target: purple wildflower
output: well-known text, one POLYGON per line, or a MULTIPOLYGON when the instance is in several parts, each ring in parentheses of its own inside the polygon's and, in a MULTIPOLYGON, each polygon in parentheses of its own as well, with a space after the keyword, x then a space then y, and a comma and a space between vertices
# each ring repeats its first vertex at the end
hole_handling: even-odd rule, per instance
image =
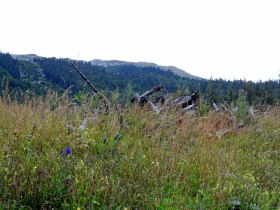
POLYGON ((63 151, 61 155, 62 157, 66 157, 66 156, 71 154, 72 150, 71 147, 67 146, 64 151, 63 151))
POLYGON ((67 155, 71 154, 72 150, 71 147, 67 146, 65 150, 65 151, 67 155))

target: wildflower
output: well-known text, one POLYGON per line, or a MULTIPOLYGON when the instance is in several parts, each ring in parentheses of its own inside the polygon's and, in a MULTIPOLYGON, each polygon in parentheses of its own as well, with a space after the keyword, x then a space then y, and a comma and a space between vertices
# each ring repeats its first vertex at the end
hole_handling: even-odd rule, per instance
POLYGON ((61 155, 62 157, 66 157, 66 156, 71 154, 72 150, 71 147, 67 146, 64 151, 63 151, 61 155))
POLYGON ((72 149, 70 148, 72 147, 67 146, 65 150, 65 151, 67 155, 71 154, 72 149))

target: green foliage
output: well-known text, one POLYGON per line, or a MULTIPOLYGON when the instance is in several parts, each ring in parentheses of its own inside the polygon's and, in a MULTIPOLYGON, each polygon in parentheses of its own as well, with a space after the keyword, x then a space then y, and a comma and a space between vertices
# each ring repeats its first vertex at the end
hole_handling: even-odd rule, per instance
POLYGON ((129 107, 131 103, 130 100, 132 96, 133 92, 133 87, 130 81, 127 85, 124 96, 125 100, 125 106, 128 107, 129 107))
MULTIPOLYGON (((280 203, 279 184, 279 152, 280 122, 279 107, 271 108, 268 119, 261 114, 256 117, 258 121, 219 139, 215 135, 218 130, 226 130, 231 126, 227 115, 204 113, 202 117, 184 115, 168 110, 157 117, 151 112, 132 107, 124 108, 124 126, 120 133, 119 122, 119 113, 115 103, 109 115, 99 115, 89 110, 96 109, 97 104, 92 103, 89 96, 85 96, 83 104, 78 105, 65 95, 48 94, 45 98, 23 95, 19 102, 10 99, 9 94, 5 94, 0 99, 0 208, 7 209, 140 209, 227 209, 231 208, 252 209, 277 209, 280 203), (77 130, 86 116, 90 124, 84 130, 77 130), (67 124, 73 126, 76 130, 68 129, 67 124)), ((116 93, 112 98, 116 102, 120 98, 116 93)), ((238 103, 245 105, 241 95, 238 103)))
POLYGON ((209 109, 209 105, 207 101, 205 100, 204 99, 204 98, 200 96, 199 105, 199 112, 200 116, 202 116, 208 113, 209 109))
POLYGON ((278 87, 276 94, 276 98, 278 106, 280 103, 280 75, 279 73, 278 87))
POLYGON ((234 101, 233 94, 233 90, 232 85, 231 83, 228 87, 227 92, 225 97, 225 101, 229 103, 229 104, 233 102, 234 101))
POLYGON ((208 103, 211 104, 215 101, 216 101, 216 95, 214 91, 214 88, 212 78, 211 78, 208 83, 207 86, 207 95, 208 103))
POLYGON ((249 107, 248 104, 246 97, 246 93, 243 91, 239 91, 238 94, 237 103, 236 101, 237 108, 236 115, 238 119, 244 119, 248 114, 249 107))
POLYGON ((83 92, 81 91, 77 92, 74 96, 74 98, 77 102, 81 104, 85 102, 85 96, 83 92))

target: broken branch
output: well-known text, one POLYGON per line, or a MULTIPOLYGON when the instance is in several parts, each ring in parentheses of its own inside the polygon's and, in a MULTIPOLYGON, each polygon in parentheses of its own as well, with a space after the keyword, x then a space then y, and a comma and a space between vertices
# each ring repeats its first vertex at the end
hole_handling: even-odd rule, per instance
POLYGON ((74 63, 71 63, 72 66, 81 77, 88 85, 94 92, 103 103, 105 108, 105 113, 108 114, 109 112, 109 107, 110 107, 108 99, 102 94, 98 91, 98 90, 87 78, 81 71, 74 63))

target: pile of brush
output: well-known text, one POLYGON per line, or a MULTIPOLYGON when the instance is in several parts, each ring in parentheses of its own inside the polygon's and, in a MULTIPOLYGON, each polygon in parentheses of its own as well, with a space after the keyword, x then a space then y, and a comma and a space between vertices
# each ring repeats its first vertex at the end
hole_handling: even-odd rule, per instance
POLYGON ((137 103, 140 107, 144 107, 147 103, 155 113, 160 114, 161 110, 165 108, 175 108, 178 110, 182 110, 182 112, 193 112, 196 108, 198 104, 198 101, 199 95, 198 91, 194 91, 190 96, 186 95, 180 96, 179 98, 173 99, 174 98, 168 96, 164 90, 164 86, 160 85, 159 85, 147 91, 141 95, 137 94, 139 93, 134 93, 131 99, 132 104, 133 103, 137 103))

